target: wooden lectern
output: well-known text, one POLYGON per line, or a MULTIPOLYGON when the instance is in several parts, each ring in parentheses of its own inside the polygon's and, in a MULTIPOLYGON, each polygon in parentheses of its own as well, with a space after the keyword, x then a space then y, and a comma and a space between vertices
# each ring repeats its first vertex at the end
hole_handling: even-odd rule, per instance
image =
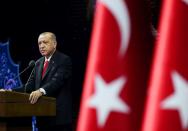
POLYGON ((0 131, 32 131, 32 127, 31 120, 32 116, 55 116, 56 114, 56 99, 54 98, 42 96, 38 101, 36 104, 30 104, 29 99, 29 94, 25 93, 21 93, 12 91, 7 91, 3 92, 0 92, 0 131))

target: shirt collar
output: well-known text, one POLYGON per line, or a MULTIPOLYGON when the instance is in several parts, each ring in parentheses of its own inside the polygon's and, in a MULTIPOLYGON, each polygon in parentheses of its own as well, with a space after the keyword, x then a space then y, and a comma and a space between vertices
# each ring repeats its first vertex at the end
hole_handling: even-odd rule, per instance
POLYGON ((52 55, 47 58, 45 56, 45 61, 50 61, 50 60, 52 56, 55 52, 55 50, 52 54, 52 55))
POLYGON ((45 61, 50 61, 50 60, 52 56, 52 55, 47 59, 45 56, 45 61))

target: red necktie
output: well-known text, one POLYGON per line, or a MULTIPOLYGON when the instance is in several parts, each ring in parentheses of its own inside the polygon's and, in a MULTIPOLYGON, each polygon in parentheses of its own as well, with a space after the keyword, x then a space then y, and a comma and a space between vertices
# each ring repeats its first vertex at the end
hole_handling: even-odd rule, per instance
POLYGON ((49 61, 45 61, 43 68, 42 77, 43 78, 46 71, 48 67, 49 61))

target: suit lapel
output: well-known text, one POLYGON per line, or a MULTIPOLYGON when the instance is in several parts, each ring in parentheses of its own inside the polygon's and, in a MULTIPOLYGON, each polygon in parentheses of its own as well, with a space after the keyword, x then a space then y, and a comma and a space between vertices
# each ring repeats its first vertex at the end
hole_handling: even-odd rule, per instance
POLYGON ((43 66, 45 58, 42 59, 40 65, 38 73, 40 74, 38 74, 40 81, 40 82, 44 80, 46 76, 50 73, 50 70, 53 70, 56 66, 55 62, 54 61, 58 62, 58 59, 56 58, 57 56, 57 50, 53 55, 51 59, 50 60, 48 67, 45 74, 44 75, 43 80, 42 78, 42 74, 43 66))
POLYGON ((40 88, 40 86, 42 79, 42 72, 44 60, 44 56, 39 62, 37 65, 36 70, 36 80, 35 85, 36 83, 36 88, 40 88))
POLYGON ((40 85, 42 78, 42 73, 44 61, 44 57, 40 62, 39 67, 37 73, 37 75, 36 75, 39 85, 40 85))
POLYGON ((44 75, 43 80, 49 72, 52 67, 54 63, 54 60, 52 58, 49 63, 48 67, 45 74, 44 75))

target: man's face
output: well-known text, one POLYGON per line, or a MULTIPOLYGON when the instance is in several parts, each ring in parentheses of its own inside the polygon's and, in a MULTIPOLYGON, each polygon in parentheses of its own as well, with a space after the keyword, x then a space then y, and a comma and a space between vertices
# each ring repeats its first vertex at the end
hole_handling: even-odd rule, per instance
POLYGON ((46 35, 40 35, 38 39, 38 42, 39 50, 42 56, 44 56, 49 57, 55 50, 56 46, 56 42, 55 42, 52 40, 50 35, 48 34, 44 34, 46 35))

